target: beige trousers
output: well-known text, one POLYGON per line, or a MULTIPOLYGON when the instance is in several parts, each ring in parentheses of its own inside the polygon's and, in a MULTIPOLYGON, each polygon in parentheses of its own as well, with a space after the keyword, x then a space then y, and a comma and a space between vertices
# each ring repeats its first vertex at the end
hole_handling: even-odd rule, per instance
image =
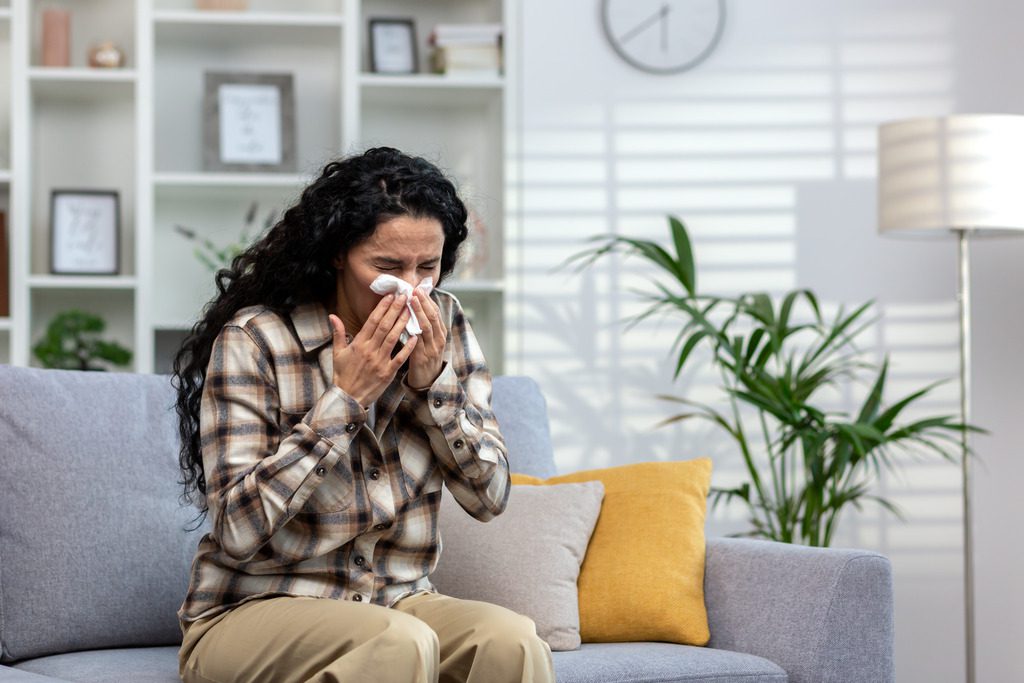
POLYGON ((297 683, 301 682, 434 683, 462 682, 473 683, 553 683, 555 679, 550 647, 537 636, 533 620, 497 605, 425 592, 403 598, 391 608, 367 603, 308 597, 279 596, 253 600, 228 611, 187 625, 179 655, 179 673, 185 683, 297 683))

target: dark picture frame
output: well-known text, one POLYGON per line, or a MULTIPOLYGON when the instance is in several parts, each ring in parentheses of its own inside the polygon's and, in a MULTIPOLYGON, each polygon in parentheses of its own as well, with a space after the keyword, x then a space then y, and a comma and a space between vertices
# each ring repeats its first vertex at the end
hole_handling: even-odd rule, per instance
POLYGON ((263 73, 206 71, 204 76, 203 119, 203 168, 207 171, 268 172, 294 172, 296 168, 295 137, 295 109, 293 75, 289 73, 263 73))
POLYGON ((368 22, 370 67, 373 73, 388 74, 416 74, 419 70, 419 59, 415 23, 412 18, 372 18, 368 22))
POLYGON ((120 271, 120 243, 121 237, 119 192, 114 190, 76 189, 53 189, 51 193, 50 210, 50 273, 64 275, 117 275, 120 271))

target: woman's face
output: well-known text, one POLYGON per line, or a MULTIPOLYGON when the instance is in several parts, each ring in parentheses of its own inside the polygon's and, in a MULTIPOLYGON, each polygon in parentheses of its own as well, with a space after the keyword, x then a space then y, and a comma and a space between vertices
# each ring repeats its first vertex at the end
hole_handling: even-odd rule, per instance
POLYGON ((380 223, 369 238, 348 251, 346 255, 335 259, 334 264, 337 269, 337 292, 338 312, 345 324, 347 333, 355 335, 383 296, 370 290, 370 285, 380 274, 390 274, 415 286, 428 276, 436 286, 439 277, 444 235, 440 222, 433 218, 416 218, 406 215, 380 223), (353 323, 357 329, 348 329, 353 323))

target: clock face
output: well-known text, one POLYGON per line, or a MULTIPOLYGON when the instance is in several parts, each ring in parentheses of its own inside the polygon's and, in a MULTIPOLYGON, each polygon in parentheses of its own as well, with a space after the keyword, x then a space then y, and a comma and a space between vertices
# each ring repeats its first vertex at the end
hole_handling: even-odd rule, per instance
POLYGON ((664 74, 678 73, 694 67, 706 58, 718 43, 724 24, 725 13, 724 0, 602 0, 602 21, 606 37, 619 56, 636 68, 653 73, 664 74))

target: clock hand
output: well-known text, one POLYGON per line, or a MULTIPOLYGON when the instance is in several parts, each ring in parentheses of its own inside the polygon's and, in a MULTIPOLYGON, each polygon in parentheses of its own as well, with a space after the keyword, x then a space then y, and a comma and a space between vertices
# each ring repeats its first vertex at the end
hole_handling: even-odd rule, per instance
POLYGON ((620 43, 625 43, 659 20, 663 20, 663 34, 664 32, 664 17, 666 17, 670 7, 666 3, 656 12, 625 34, 619 37, 620 43))

